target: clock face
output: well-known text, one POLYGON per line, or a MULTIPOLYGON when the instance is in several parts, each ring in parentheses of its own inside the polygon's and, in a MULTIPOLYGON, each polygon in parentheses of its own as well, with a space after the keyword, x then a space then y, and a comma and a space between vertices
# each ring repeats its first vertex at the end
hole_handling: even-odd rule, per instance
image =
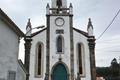
POLYGON ((58 26, 63 26, 65 22, 63 18, 59 17, 57 19, 56 17, 55 24, 58 26))

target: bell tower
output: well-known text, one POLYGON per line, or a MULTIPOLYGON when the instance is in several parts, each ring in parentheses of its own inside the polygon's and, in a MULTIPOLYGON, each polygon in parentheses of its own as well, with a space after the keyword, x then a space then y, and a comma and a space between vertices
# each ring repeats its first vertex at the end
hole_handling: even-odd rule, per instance
MULTIPOLYGON (((66 79, 64 80, 74 80, 74 55, 73 38, 73 29, 72 31, 73 25, 73 8, 71 2, 68 8, 67 5, 67 1, 65 0, 52 0, 52 3, 51 8, 48 3, 46 7, 47 27, 47 41, 46 58, 46 73, 45 80, 54 80, 54 78, 56 78, 57 73, 54 72, 60 72, 58 71, 53 71, 56 70, 56 69, 59 70, 58 68, 60 68, 57 66, 61 66, 64 67, 64 71, 66 75, 66 76, 61 77, 66 79)), ((62 67, 61 69, 63 69, 62 67)))
POLYGON ((52 0, 52 8, 58 8, 60 4, 61 8, 67 8, 67 1, 65 0, 52 0))

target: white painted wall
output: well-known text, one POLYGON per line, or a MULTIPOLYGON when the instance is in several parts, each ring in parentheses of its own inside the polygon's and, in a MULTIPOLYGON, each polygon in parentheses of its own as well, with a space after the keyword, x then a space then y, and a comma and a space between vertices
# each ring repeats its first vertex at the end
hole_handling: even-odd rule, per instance
POLYGON ((42 32, 32 38, 33 39, 32 42, 31 50, 30 57, 30 80, 43 80, 45 76, 46 68, 46 30, 42 32), (43 58, 42 63, 43 63, 42 68, 43 72, 42 73, 42 77, 40 78, 35 77, 35 67, 36 61, 35 63, 36 59, 36 54, 37 44, 40 42, 42 42, 44 46, 42 57, 43 58))
POLYGON ((93 30, 93 29, 94 28, 90 27, 88 29, 88 35, 90 36, 94 36, 93 33, 94 35, 93 30))
POLYGON ((18 68, 16 69, 18 69, 17 74, 17 80, 26 80, 26 74, 24 70, 23 69, 20 64, 18 64, 18 68))
POLYGON ((14 31, 7 26, 9 25, 6 25, 3 21, 2 22, 0 18, 0 78, 4 78, 3 79, 7 80, 8 72, 9 71, 13 71, 17 72, 17 62, 18 58, 19 44, 18 40, 19 40, 17 35, 15 34, 17 33, 12 32, 14 31))
POLYGON ((78 72, 77 68, 78 70, 77 65, 78 67, 77 63, 77 59, 76 61, 77 57, 77 45, 78 43, 82 43, 84 47, 84 54, 82 55, 83 59, 84 67, 84 74, 81 80, 91 80, 90 66, 90 62, 89 49, 88 42, 86 37, 79 33, 74 30, 73 32, 74 36, 73 34, 74 38, 74 57, 75 61, 74 59, 75 66, 74 64, 75 70, 75 76, 77 76, 77 70, 78 72))
MULTIPOLYGON (((51 71, 52 73, 52 68, 59 60, 59 56, 61 55, 57 54, 56 44, 56 40, 57 38, 60 34, 56 34, 56 30, 64 29, 62 30, 64 30, 64 34, 61 34, 63 36, 64 40, 64 52, 61 56, 62 58, 62 62, 64 62, 67 66, 69 70, 70 68, 70 27, 69 20, 69 16, 51 16, 50 19, 50 74, 52 74, 51 71), (63 18, 65 22, 63 26, 61 27, 56 26, 55 21, 56 17, 57 19, 59 17, 63 18)), ((70 70, 69 71, 70 73, 70 70)))

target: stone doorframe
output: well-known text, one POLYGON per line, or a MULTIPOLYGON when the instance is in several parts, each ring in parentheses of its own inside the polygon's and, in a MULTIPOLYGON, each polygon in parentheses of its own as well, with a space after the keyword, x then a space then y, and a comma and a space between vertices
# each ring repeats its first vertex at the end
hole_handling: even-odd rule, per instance
POLYGON ((60 61, 58 61, 58 62, 54 64, 51 70, 51 79, 49 80, 54 80, 52 79, 54 68, 59 64, 65 65, 63 66, 66 68, 67 74, 67 79, 70 80, 69 68, 68 67, 64 62, 60 61))

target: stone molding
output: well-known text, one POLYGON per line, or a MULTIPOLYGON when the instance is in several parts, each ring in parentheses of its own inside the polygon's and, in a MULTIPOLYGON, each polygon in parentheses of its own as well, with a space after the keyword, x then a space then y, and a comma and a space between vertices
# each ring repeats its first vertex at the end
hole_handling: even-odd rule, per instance
POLYGON ((91 80, 96 80, 96 70, 95 57, 95 40, 96 40, 94 36, 90 36, 88 39, 89 44, 88 42, 89 50, 90 58, 90 62, 91 76, 91 80))

